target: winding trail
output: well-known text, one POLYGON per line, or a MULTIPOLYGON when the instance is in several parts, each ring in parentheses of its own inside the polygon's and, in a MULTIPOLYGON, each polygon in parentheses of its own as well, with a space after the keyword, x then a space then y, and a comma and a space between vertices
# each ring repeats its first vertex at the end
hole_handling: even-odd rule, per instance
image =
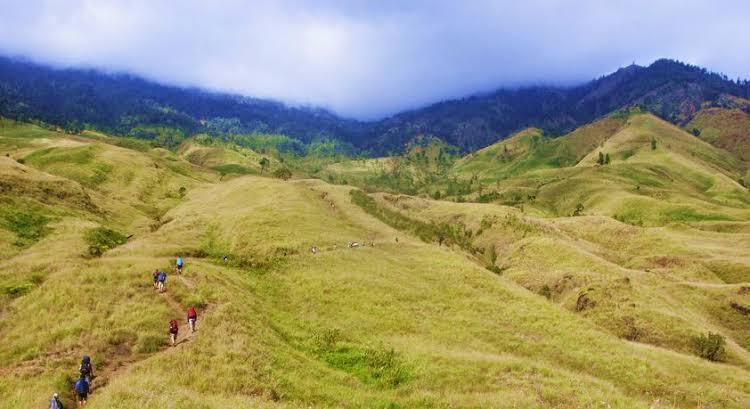
MULTIPOLYGON (((125 371, 134 364, 170 351, 173 347, 167 346, 154 353, 144 357, 137 354, 129 354, 123 359, 111 363, 96 373, 91 383, 91 394, 97 390, 105 387, 120 373, 125 371)), ((171 310, 184 313, 185 309, 174 297, 168 289, 161 293, 156 293, 156 295, 164 300, 169 306, 171 310)), ((174 348, 180 347, 181 345, 190 341, 198 333, 190 331, 188 324, 184 324, 178 334, 178 338, 174 348)), ((195 289, 196 286, 194 282, 183 275, 175 275, 189 289, 195 289)), ((204 308, 200 315, 203 316, 208 312, 209 308, 204 308)), ((165 337, 167 336, 165 330, 165 337)))

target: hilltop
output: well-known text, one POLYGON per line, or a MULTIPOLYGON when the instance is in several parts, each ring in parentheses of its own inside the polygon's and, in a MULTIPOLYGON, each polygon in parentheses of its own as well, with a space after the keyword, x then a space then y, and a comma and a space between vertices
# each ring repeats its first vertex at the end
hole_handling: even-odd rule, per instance
POLYGON ((96 374, 90 408, 327 407, 661 407, 747 407, 750 403, 750 325, 747 319, 749 292, 750 194, 737 181, 746 168, 742 160, 649 113, 631 111, 612 114, 555 140, 537 128, 464 157, 439 140, 423 138, 402 156, 336 162, 292 162, 287 156, 197 136, 168 151, 139 141, 86 131, 77 136, 5 119, 0 130, 0 334, 0 408, 38 407, 57 389, 71 406, 69 390, 81 354, 93 355, 96 374), (198 331, 173 348, 166 347, 166 321, 181 317, 188 304, 199 307, 198 331), (717 363, 696 356, 695 339, 710 332, 721 334, 727 345, 717 363), (150 273, 156 268, 168 269, 177 254, 188 261, 183 276, 169 275, 166 294, 153 293, 150 273), (395 171, 415 194, 382 193, 373 179, 385 187, 395 171), (281 167, 291 166, 296 176, 288 181, 268 176, 281 167), (273 159, 261 177, 258 158, 273 159), (362 188, 326 182, 328 175, 336 182, 362 183, 362 188), (609 162, 599 164, 599 152, 608 153, 609 162))

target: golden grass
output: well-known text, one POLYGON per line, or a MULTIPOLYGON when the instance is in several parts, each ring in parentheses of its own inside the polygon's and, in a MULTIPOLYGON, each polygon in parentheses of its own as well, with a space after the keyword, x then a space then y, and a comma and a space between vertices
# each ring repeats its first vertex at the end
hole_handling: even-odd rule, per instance
MULTIPOLYGON (((484 268, 482 255, 420 241, 379 221, 350 202, 348 186, 334 186, 318 180, 283 181, 249 175, 217 182, 216 175, 163 151, 134 151, 104 143, 76 141, 94 149, 76 169, 44 160, 41 154, 23 166, 3 161, 0 175, 18 184, 4 209, 31 202, 55 216, 49 234, 25 248, 6 248, 0 267, 0 287, 31 282, 28 293, 0 299, 0 408, 39 407, 57 390, 71 406, 69 382, 83 353, 93 355, 97 373, 90 408, 383 407, 743 407, 750 405, 750 359, 746 350, 750 327, 725 306, 728 300, 749 301, 736 293, 741 285, 723 287, 718 261, 748 266, 742 246, 750 241, 746 214, 738 210, 731 225, 638 227, 601 216, 543 219, 510 207, 376 196, 379 203, 419 220, 460 222, 472 230, 476 247, 497 246, 502 277, 484 268), (709 330, 721 332, 730 340, 728 363, 715 364, 691 355, 685 338, 709 330), (133 235, 129 242, 97 258, 87 258, 84 233, 95 226, 113 227, 133 235), (55 200, 44 202, 29 185, 44 180, 61 181, 60 189, 85 192, 100 211, 71 206, 55 200), (186 340, 173 349, 165 347, 167 320, 181 317, 190 304, 199 306, 198 332, 186 340), (149 273, 155 268, 167 268, 180 253, 188 262, 182 278, 170 273, 165 296, 153 292, 149 273), (74 180, 101 162, 113 168, 101 184, 86 184, 74 180), (596 305, 576 313, 575 307, 580 292, 588 292, 596 305), (624 340, 631 325, 643 332, 637 343, 624 340), (551 301, 535 293, 546 284, 554 288, 551 301), (367 246, 347 249, 348 241, 366 242, 367 246), (186 187, 184 196, 170 194, 179 186, 186 187), (315 256, 308 251, 313 244, 321 250, 315 256)), ((16 159, 41 151, 70 154, 64 135, 48 134, 49 142, 27 145, 27 126, 0 138, 0 144, 16 159)))

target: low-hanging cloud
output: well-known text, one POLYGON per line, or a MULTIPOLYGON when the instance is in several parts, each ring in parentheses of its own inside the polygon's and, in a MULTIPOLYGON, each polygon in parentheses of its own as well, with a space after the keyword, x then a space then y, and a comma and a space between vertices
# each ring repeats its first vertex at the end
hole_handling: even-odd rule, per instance
POLYGON ((0 0, 0 53, 25 56, 41 62, 64 66, 85 66, 133 73, 171 84, 195 86, 288 102, 324 106, 346 116, 369 119, 440 100, 507 86, 534 84, 569 84, 585 81, 632 62, 647 64, 659 57, 672 57, 745 79, 749 71, 750 5, 747 1, 635 0, 630 1, 564 0, 486 1, 296 1, 182 0, 178 1, 32 0, 21 2, 0 0))

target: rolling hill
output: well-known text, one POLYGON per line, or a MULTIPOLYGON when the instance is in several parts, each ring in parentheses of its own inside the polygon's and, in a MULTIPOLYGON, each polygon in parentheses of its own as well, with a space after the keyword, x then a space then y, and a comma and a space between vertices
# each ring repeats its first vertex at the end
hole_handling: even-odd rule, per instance
MULTIPOLYGON (((96 373, 89 408, 371 407, 747 407, 750 403, 750 324, 748 320, 750 221, 749 193, 737 183, 742 161, 651 114, 631 112, 608 117, 554 140, 533 129, 452 163, 434 143, 415 147, 407 164, 420 163, 440 180, 476 174, 476 181, 499 191, 494 203, 462 203, 414 196, 364 192, 353 187, 304 177, 286 181, 252 174, 224 176, 223 165, 252 167, 260 155, 252 150, 188 140, 173 152, 93 132, 74 136, 8 120, 0 130, 0 330, 0 408, 38 407, 56 390, 72 407, 70 388, 81 354, 93 355, 96 373), (198 332, 181 336, 177 347, 166 347, 166 321, 180 318, 189 304, 199 307, 198 332), (719 363, 696 357, 695 337, 711 332, 724 336, 727 352, 719 363), (168 276, 166 294, 153 292, 150 273, 156 268, 168 269, 177 254, 188 260, 184 274, 168 276), (504 194, 533 189, 535 199, 503 206, 504 194), (597 164, 599 150, 609 153, 609 164, 597 164), (569 216, 580 200, 581 216, 569 216)), ((343 173, 393 168, 393 159, 336 165, 343 173)))

